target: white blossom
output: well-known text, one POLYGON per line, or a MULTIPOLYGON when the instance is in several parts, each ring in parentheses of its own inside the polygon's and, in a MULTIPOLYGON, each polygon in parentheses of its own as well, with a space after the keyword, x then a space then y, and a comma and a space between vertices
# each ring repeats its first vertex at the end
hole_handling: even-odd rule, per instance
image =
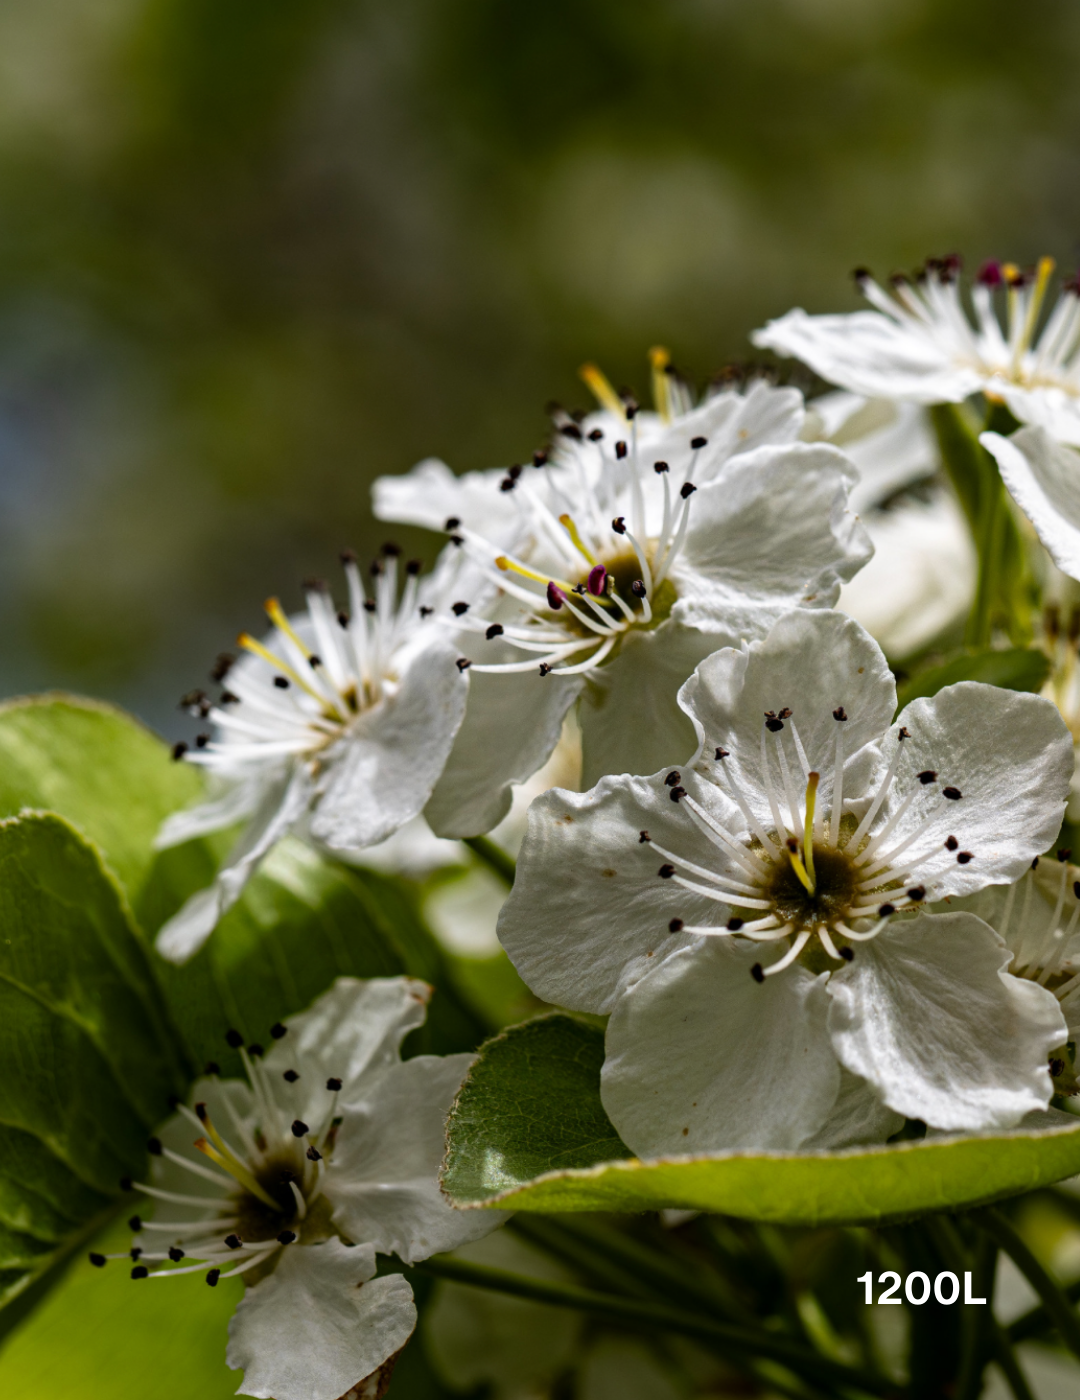
POLYGON ((273 1027, 268 1052, 228 1035, 243 1061, 247 1079, 202 1078, 193 1087, 191 1098, 149 1143, 153 1166, 150 1183, 123 1183, 154 1202, 152 1218, 133 1217, 132 1277, 153 1282, 199 1272, 210 1285, 243 1274, 248 1287, 229 1326, 228 1365, 245 1373, 239 1393, 274 1400, 337 1400, 386 1365, 408 1340, 417 1319, 410 1286, 398 1272, 376 1278, 375 1253, 395 1254, 408 1264, 479 1238, 506 1219, 486 1212, 456 1212, 445 1202, 438 1185, 446 1114, 473 1058, 469 1055, 398 1057, 403 1037, 423 1022, 431 987, 408 977, 369 980, 340 979, 305 1012, 273 1027))
POLYGON ((893 398, 925 404, 960 402, 978 392, 1004 402, 1019 421, 1043 426, 1060 442, 1080 443, 1080 286, 1075 278, 1066 282, 1040 330, 1040 323, 1055 263, 1043 257, 1032 273, 1011 264, 988 262, 980 268, 970 292, 970 312, 961 294, 958 257, 930 260, 915 281, 898 274, 887 291, 863 270, 855 274, 860 290, 875 309, 847 314, 811 315, 797 308, 751 335, 756 346, 799 358, 829 382, 871 398, 893 398))
POLYGON ((1072 743, 1056 709, 1043 699, 966 681, 911 704, 894 720, 896 688, 880 649, 858 624, 836 613, 797 611, 780 619, 764 641, 718 652, 701 664, 679 694, 700 741, 689 763, 651 778, 606 777, 589 793, 552 792, 534 802, 514 888, 499 923, 500 938, 528 985, 545 1000, 610 1016, 601 1094, 623 1140, 638 1153, 798 1147, 813 1140, 837 1109, 843 1066, 894 1112, 947 1129, 1010 1125, 1050 1100, 1047 1054, 1062 1041, 1061 1011, 1049 991, 1006 973, 1011 956, 999 937, 972 913, 922 914, 924 904, 1017 879, 1058 832, 1072 770, 1072 743))
POLYGON ((594 366, 582 372, 603 406, 582 421, 559 415, 553 450, 501 474, 473 473, 457 482, 442 465, 424 462, 410 478, 377 482, 374 506, 379 517, 443 526, 486 581, 488 592, 460 599, 450 620, 473 677, 467 716, 427 815, 439 834, 470 835, 491 828, 509 809, 509 784, 521 782, 548 758, 569 707, 580 697, 586 783, 605 773, 651 768, 692 739, 673 696, 696 664, 718 646, 762 634, 778 614, 795 606, 826 608, 871 552, 865 532, 846 504, 855 475, 846 457, 832 445, 796 441, 805 416, 799 392, 755 383, 746 393, 719 391, 695 406, 660 350, 655 352, 657 410, 647 414, 616 394, 594 366), (461 800, 471 781, 472 802, 461 800), (435 504, 449 516, 436 520, 435 504))
POLYGON ((185 697, 188 707, 212 726, 182 758, 208 769, 219 789, 212 800, 167 818, 156 839, 159 849, 244 821, 243 832, 209 888, 195 893, 158 934, 157 949, 164 957, 182 963, 204 942, 270 849, 286 834, 299 835, 329 854, 346 859, 382 842, 422 811, 442 771, 464 716, 468 685, 453 640, 433 619, 441 578, 421 584, 418 564, 408 563, 399 598, 397 552, 390 550, 375 568, 373 596, 367 596, 355 557, 344 555, 350 610, 337 611, 325 584, 308 585, 306 612, 290 619, 275 598, 265 605, 275 630, 263 641, 245 633, 239 639, 244 659, 216 671, 225 688, 216 704, 200 691, 185 697))

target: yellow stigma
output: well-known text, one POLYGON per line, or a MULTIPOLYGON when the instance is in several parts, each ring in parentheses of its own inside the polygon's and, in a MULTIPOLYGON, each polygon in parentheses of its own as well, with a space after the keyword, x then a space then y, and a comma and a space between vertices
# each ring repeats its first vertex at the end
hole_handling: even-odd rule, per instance
POLYGON ((818 772, 809 772, 806 792, 804 833, 803 844, 805 869, 810 881, 808 891, 813 895, 816 887, 816 879, 814 866, 813 835, 817 792, 820 776, 818 772))
POLYGON ((1029 303, 1023 331, 1019 344, 1019 350, 1026 350, 1032 341, 1049 281, 1056 267, 1055 259, 1045 255, 1038 262, 1035 283, 1029 303))
POLYGON ((815 894, 815 885, 805 866, 800 854, 797 841, 792 837, 787 846, 787 855, 795 875, 810 895, 815 894))
POLYGON ((203 1137, 194 1142, 195 1148, 226 1171, 248 1191, 274 1210, 279 1210, 280 1206, 261 1185, 250 1171, 231 1154, 225 1155, 203 1137))
POLYGON ((671 421, 671 411, 668 369, 671 362, 669 353, 664 347, 654 346, 649 350, 649 357, 652 369, 652 383, 654 403, 658 414, 666 424, 671 421))
POLYGON ((572 518, 569 514, 563 514, 559 516, 559 521, 566 530, 575 546, 578 550, 591 565, 595 566, 598 562, 593 554, 584 543, 572 518))
POLYGON ((621 418, 626 419, 626 405, 616 392, 608 379, 596 365, 590 362, 582 366, 579 370, 580 376, 602 407, 621 418))
POLYGON ((494 561, 497 568, 504 572, 512 572, 529 579, 541 583, 546 587, 550 581, 565 592, 573 592, 573 585, 562 580, 552 578, 534 571, 504 555, 499 555, 494 561))
POLYGON ((258 656, 321 703, 325 699, 315 688, 292 667, 258 640, 247 633, 241 633, 237 638, 237 645, 251 653, 258 656))
POLYGON ((301 640, 293 628, 278 599, 273 597, 266 600, 264 604, 264 609, 270 619, 297 647, 306 657, 311 655, 310 649, 301 640))

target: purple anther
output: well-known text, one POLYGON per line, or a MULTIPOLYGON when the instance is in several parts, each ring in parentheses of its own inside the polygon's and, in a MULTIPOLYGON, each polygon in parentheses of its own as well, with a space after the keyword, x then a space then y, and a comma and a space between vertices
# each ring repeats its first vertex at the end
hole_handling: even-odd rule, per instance
POLYGON ((596 565, 589 573, 587 583, 588 590, 594 597, 603 597, 606 591, 607 571, 603 565, 596 565))
POLYGON ((553 581, 549 581, 547 588, 547 598, 548 606, 553 610, 559 610, 563 605, 564 593, 553 581))
POLYGON ((997 260, 987 260, 980 267, 976 275, 976 281, 981 285, 991 289, 999 287, 1003 280, 1001 265, 997 260))

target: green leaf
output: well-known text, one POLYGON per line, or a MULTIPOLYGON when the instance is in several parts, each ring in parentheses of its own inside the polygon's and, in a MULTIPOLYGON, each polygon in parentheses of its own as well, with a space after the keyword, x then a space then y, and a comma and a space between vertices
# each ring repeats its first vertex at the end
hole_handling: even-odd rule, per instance
POLYGON ((117 1197, 119 1177, 141 1172, 148 1131, 167 1114, 170 1095, 183 1090, 187 1075, 161 995, 115 879, 105 870, 95 849, 63 819, 48 813, 0 821, 0 1305, 17 1296, 48 1270, 117 1197))
POLYGON ((201 776, 189 765, 174 763, 165 744, 125 712, 108 705, 68 695, 46 695, 15 700, 0 706, 0 817, 16 815, 23 808, 58 811, 98 846, 134 906, 153 861, 152 840, 166 815, 196 799, 202 788, 201 776))
POLYGON ((986 650, 961 654, 942 664, 925 669, 898 687, 898 710, 917 698, 934 695, 946 686, 962 681, 977 681, 1016 691, 1038 692, 1049 675, 1050 661, 1042 651, 1023 648, 1004 650, 986 650))
MULTIPOLYGON (((226 1075, 242 1073, 239 1057, 224 1044, 225 1031, 235 1027, 249 1042, 265 1043, 271 1024, 306 1007, 340 975, 367 977, 411 974, 437 985, 426 1026, 410 1038, 408 1050, 443 1053, 475 1047, 485 1030, 449 986, 441 952, 417 912, 417 899, 404 883, 372 872, 330 864, 297 840, 284 840, 271 853, 237 905, 224 918, 200 952, 181 968, 157 961, 158 976, 190 1056, 197 1066, 214 1059, 226 1075)), ((209 882, 215 867, 215 854, 202 842, 189 842, 156 868, 138 912, 147 930, 157 929, 191 891, 209 882)))
POLYGON ((968 1207, 1039 1187, 1080 1172, 1080 1128, 1056 1117, 1049 1128, 1012 1130, 964 1138, 919 1140, 831 1153, 728 1153, 642 1161, 629 1157, 603 1111, 599 1093, 603 1032, 559 1013, 510 1029, 486 1044, 460 1092, 450 1118, 443 1186, 458 1205, 549 1212, 590 1211, 639 1212, 670 1207, 699 1210, 788 1225, 873 1224, 968 1207))

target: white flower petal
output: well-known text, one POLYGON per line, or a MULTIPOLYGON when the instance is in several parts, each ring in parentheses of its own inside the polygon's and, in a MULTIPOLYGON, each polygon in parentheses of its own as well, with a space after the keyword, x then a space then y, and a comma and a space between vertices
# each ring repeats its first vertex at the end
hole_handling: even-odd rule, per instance
POLYGON ((239 899, 248 881, 275 843, 292 830, 303 818, 312 799, 313 783, 304 765, 295 763, 277 782, 266 788, 260 803, 249 824, 219 870, 212 885, 190 897, 178 912, 163 925, 156 937, 155 946, 161 956, 174 963, 185 963, 204 943, 222 917, 239 899))
POLYGON ((975 682, 961 682, 907 706, 882 746, 880 765, 892 759, 900 728, 908 729, 900 770, 881 811, 886 822, 917 784, 919 771, 936 771, 937 781, 926 786, 899 821, 883 850, 896 847, 923 828, 903 859, 917 866, 920 880, 928 883, 934 898, 971 893, 987 884, 1016 881, 1058 835, 1073 772, 1073 750, 1070 735, 1056 708, 1046 699, 975 682), (941 800, 939 792, 945 786, 961 793, 959 800, 941 800), (951 838, 957 843, 952 850, 945 844, 951 838), (967 852, 971 860, 957 861, 967 852))
POLYGON ((237 1393, 265 1400, 336 1400, 378 1369, 406 1343, 416 1324, 416 1310, 410 1286, 400 1274, 375 1279, 374 1251, 369 1244, 350 1248, 334 1238, 318 1245, 286 1247, 274 1272, 246 1292, 230 1322, 227 1362, 232 1369, 244 1369, 244 1381, 237 1393))
POLYGON ((334 1221, 349 1237, 370 1241, 380 1253, 394 1253, 410 1264, 484 1236, 505 1221, 505 1212, 455 1212, 439 1188, 438 1175, 445 1152, 445 1123, 450 1107, 474 1058, 469 1053, 444 1057, 420 1056, 395 1065, 343 1108, 338 1147, 326 1178, 325 1194, 334 1207, 334 1221))
POLYGON ((451 639, 427 640, 403 662, 396 693, 356 720, 328 758, 328 773, 310 820, 310 837, 335 854, 352 853, 382 841, 422 811, 444 767, 465 713, 468 683, 455 664, 459 654, 451 639))
POLYGON ((584 686, 583 677, 540 676, 538 670, 522 674, 472 674, 464 720, 424 814, 437 836, 469 837, 488 832, 508 814, 512 801, 512 785, 524 782, 547 761, 559 740, 564 717, 584 686))
POLYGON ((652 779, 607 777, 583 795, 554 788, 534 801, 529 810, 527 831, 519 858, 514 886, 499 915, 498 937, 528 986, 541 998, 569 1009, 603 1013, 611 1010, 621 979, 641 974, 665 951, 685 941, 685 935, 669 933, 671 919, 704 923, 729 916, 725 907, 690 893, 657 873, 667 859, 639 837, 643 827, 659 845, 714 869, 724 869, 715 847, 700 835, 671 797, 661 775, 652 779))
POLYGON ((841 1066, 840 1091, 827 1120, 816 1133, 801 1144, 801 1151, 835 1151, 854 1146, 884 1143, 904 1126, 905 1117, 887 1106, 874 1086, 841 1066))
POLYGON ((296 1068, 301 1072, 301 1086, 310 1080, 313 1088, 322 1093, 327 1077, 342 1079, 341 1103, 349 1103, 398 1062, 400 1046, 406 1035, 424 1022, 432 988, 427 984, 411 977, 378 978, 369 980, 341 977, 305 1011, 286 1020, 287 1036, 274 1042, 263 1063, 272 1071, 296 1068))
MULTIPOLYGON (((194 807, 172 813, 162 824, 153 842, 155 850, 169 849, 198 837, 218 831, 250 817, 258 808, 266 788, 274 783, 271 775, 260 775, 257 779, 226 784, 223 793, 194 807)), ((288 764, 281 764, 283 772, 288 764)))
POLYGON ((829 1031, 842 1064, 878 1087, 885 1102, 898 1112, 945 1130, 1013 1126, 1026 1112, 1047 1107, 1051 1093, 1047 1054, 1063 1043, 1065 1026, 1055 998, 1046 990, 1006 974, 1010 953, 991 929, 972 914, 921 915, 914 921, 896 924, 872 942, 858 947, 854 961, 829 980, 829 1031))
POLYGON ((985 376, 976 370, 959 365, 927 335, 916 333, 880 313, 865 310, 849 314, 811 316, 798 307, 750 336, 756 346, 802 360, 827 381, 868 398, 892 398, 925 404, 959 402, 981 389, 985 376))
POLYGON ((1050 385, 1019 386, 1005 381, 1000 386, 1000 392, 1008 408, 1019 421, 1043 429, 1057 442, 1080 447, 1080 405, 1075 388, 1050 385))
POLYGON ((821 1128, 838 1096, 840 1073, 825 1026, 827 1010, 823 980, 796 966, 759 984, 751 975, 752 964, 774 962, 782 948, 706 937, 695 945, 672 953, 617 1000, 608 1025, 600 1091, 604 1107, 624 1142, 639 1156, 741 1150, 749 1151, 795 1149, 821 1128))
POLYGON ((1027 427, 1007 438, 995 433, 984 433, 979 440, 996 459, 1003 480, 1019 507, 1031 521, 1040 539, 1057 565, 1073 579, 1080 578, 1080 454, 1073 448, 1054 441, 1044 429, 1027 427))
POLYGON ((499 484, 506 474, 502 469, 454 474, 446 464, 435 458, 422 460, 407 474, 381 477, 374 482, 372 490, 374 516, 382 521, 420 525, 442 533, 448 518, 457 518, 467 527, 492 531, 506 547, 520 534, 520 517, 510 493, 499 492, 499 484))

